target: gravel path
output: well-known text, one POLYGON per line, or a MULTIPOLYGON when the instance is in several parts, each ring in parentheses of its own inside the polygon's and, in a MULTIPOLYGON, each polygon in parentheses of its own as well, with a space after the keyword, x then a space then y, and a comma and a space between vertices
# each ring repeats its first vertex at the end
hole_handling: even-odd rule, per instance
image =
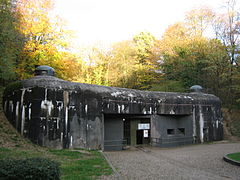
POLYGON ((113 179, 128 180, 231 180, 240 180, 240 167, 229 164, 221 159, 226 154, 240 151, 240 143, 218 143, 216 144, 210 144, 194 145, 175 148, 161 148, 147 147, 134 149, 130 150, 110 152, 104 152, 104 154, 116 170, 116 175, 101 177, 101 179, 109 180, 113 179))

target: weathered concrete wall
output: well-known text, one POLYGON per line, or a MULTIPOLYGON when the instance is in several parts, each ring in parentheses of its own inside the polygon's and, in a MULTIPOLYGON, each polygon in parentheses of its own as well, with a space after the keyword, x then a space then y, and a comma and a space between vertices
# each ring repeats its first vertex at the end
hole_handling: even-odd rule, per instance
POLYGON ((104 143, 104 114, 121 115, 126 115, 130 116, 134 115, 151 116, 152 130, 152 138, 164 137, 163 128, 176 125, 178 121, 186 126, 185 132, 186 136, 192 136, 193 142, 200 142, 218 140, 223 139, 223 126, 221 112, 221 102, 216 96, 202 93, 171 93, 143 91, 121 88, 109 87, 69 82, 50 76, 37 76, 30 79, 19 82, 18 85, 10 86, 6 89, 3 102, 6 115, 9 120, 19 132, 39 145, 57 148, 80 148, 103 149, 104 143), (161 135, 157 136, 159 130, 161 135))
POLYGON ((194 139, 193 134, 193 126, 192 115, 156 115, 152 117, 151 121, 152 129, 151 134, 152 142, 154 146, 167 147, 181 145, 188 144, 192 144, 194 139))
POLYGON ((20 90, 14 91, 12 95, 6 95, 4 99, 6 115, 10 121, 17 129, 21 134, 30 139, 35 143, 44 146, 59 148, 72 148, 76 147, 89 148, 98 148, 102 141, 101 132, 102 116, 97 109, 102 109, 98 105, 96 100, 92 95, 91 98, 85 99, 81 93, 62 90, 50 89, 39 87, 35 87, 33 88, 24 88, 20 90))

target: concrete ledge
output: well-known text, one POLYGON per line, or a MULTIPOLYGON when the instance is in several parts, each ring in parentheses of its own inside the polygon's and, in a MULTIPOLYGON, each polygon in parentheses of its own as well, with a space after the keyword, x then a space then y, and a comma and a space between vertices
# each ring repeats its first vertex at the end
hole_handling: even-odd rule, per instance
POLYGON ((227 157, 227 156, 226 154, 223 158, 223 160, 233 165, 235 165, 240 166, 240 162, 238 161, 233 160, 227 157))

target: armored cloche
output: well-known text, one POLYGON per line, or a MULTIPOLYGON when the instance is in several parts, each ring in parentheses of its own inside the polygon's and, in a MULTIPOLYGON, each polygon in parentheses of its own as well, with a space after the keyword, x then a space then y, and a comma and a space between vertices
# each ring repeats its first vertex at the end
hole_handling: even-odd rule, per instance
POLYGON ((38 66, 35 71, 35 74, 36 76, 41 75, 55 76, 55 71, 52 67, 44 65, 40 65, 42 66, 38 66))

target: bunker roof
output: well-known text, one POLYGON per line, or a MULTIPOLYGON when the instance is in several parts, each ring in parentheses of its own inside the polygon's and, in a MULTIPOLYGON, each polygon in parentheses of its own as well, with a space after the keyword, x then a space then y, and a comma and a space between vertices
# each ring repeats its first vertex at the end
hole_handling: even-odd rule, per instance
POLYGON ((216 102, 220 104, 220 99, 214 95, 210 94, 206 94, 201 92, 183 93, 169 92, 149 91, 145 91, 132 89, 113 87, 102 86, 98 85, 94 85, 82 83, 78 83, 67 81, 57 78, 53 76, 35 76, 35 77, 21 81, 23 88, 39 87, 56 90, 65 90, 73 92, 78 92, 97 95, 96 96, 104 99, 119 100, 119 101, 124 100, 128 100, 133 99, 138 100, 142 100, 146 102, 150 102, 154 103, 155 102, 159 103, 163 102, 168 103, 176 103, 187 104, 202 103, 207 104, 216 102))

